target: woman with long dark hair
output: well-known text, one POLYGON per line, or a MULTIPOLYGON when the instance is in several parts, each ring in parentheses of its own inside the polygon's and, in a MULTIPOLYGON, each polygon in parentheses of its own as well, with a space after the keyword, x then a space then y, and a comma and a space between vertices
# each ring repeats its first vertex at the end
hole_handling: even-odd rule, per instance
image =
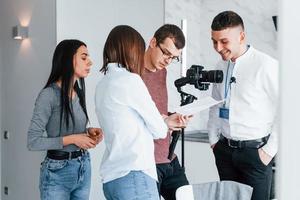
POLYGON ((103 66, 101 70, 105 75, 101 81, 97 84, 95 103, 98 120, 104 132, 106 148, 103 158, 100 171, 103 181, 103 188, 106 199, 111 200, 127 200, 131 199, 142 200, 159 200, 159 196, 156 183, 157 179, 157 175, 154 157, 154 143, 152 139, 165 138, 168 128, 185 126, 186 120, 183 116, 176 114, 169 116, 161 116, 146 87, 140 76, 143 70, 145 47, 145 42, 139 33, 130 26, 121 25, 114 28, 109 34, 104 47, 103 54, 103 66))
POLYGON ((88 116, 86 107, 84 78, 88 75, 92 64, 88 52, 86 44, 78 40, 63 40, 57 46, 53 56, 51 73, 45 86, 39 94, 36 100, 32 118, 28 133, 28 146, 29 150, 40 151, 47 151, 47 155, 41 166, 40 179, 40 192, 42 200, 67 199, 74 200, 85 199, 89 199, 89 195, 91 180, 91 171, 90 158, 87 149, 95 147, 102 139, 102 130, 98 128, 92 128, 86 129, 88 121, 88 116))

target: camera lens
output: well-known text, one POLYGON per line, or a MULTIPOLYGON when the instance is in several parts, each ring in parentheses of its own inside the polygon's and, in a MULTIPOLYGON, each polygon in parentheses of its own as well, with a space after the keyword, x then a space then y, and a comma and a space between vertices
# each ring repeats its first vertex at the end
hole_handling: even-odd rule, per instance
POLYGON ((201 71, 200 74, 201 74, 200 77, 199 82, 203 82, 216 83, 222 83, 223 79, 223 72, 220 70, 212 70, 208 71, 201 71))
POLYGON ((223 79, 223 72, 220 70, 210 70, 212 71, 208 71, 208 82, 215 83, 222 83, 223 79))
POLYGON ((200 90, 207 90, 210 83, 222 83, 223 79, 223 71, 221 70, 217 70, 203 71, 204 67, 200 65, 192 65, 191 68, 188 69, 186 73, 186 77, 183 77, 178 79, 174 82, 177 89, 187 84, 190 84, 196 86, 194 87, 200 90))

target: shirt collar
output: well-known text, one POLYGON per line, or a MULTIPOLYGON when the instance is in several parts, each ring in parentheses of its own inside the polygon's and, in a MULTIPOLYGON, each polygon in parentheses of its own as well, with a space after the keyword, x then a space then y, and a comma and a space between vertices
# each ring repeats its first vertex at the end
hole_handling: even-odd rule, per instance
POLYGON ((240 61, 241 60, 249 58, 249 57, 252 53, 254 50, 254 48, 252 46, 248 45, 247 44, 247 49, 244 54, 243 54, 235 60, 235 63, 240 61))
POLYGON ((126 68, 122 67, 123 66, 119 63, 109 63, 107 64, 108 72, 121 71, 128 71, 126 68))

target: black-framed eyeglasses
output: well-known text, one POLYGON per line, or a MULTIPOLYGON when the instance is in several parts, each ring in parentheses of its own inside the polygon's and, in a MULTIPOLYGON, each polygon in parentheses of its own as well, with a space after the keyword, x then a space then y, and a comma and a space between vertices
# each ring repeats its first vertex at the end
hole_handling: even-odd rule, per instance
POLYGON ((179 56, 177 56, 169 55, 171 54, 167 52, 161 48, 160 44, 157 44, 157 45, 163 54, 164 57, 169 60, 171 59, 171 62, 176 63, 180 61, 180 60, 179 56))

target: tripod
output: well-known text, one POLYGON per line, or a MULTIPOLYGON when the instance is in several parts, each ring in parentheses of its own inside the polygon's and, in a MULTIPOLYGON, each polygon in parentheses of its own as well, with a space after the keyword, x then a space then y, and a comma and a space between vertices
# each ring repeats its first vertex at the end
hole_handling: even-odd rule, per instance
MULTIPOLYGON (((223 71, 219 70, 203 71, 204 66, 196 65, 191 65, 193 66, 189 69, 188 69, 186 73, 186 77, 184 77, 177 79, 174 83, 177 89, 181 96, 181 102, 180 106, 183 106, 191 103, 195 100, 197 100, 198 99, 194 96, 186 93, 181 90, 181 87, 187 84, 194 85, 196 89, 202 90, 206 90, 209 88, 209 84, 212 83, 222 83, 223 79, 223 71)), ((174 131, 172 135, 172 140, 169 148, 169 152, 168 159, 170 159, 171 160, 179 137, 181 134, 182 140, 182 167, 184 167, 184 128, 182 128, 181 131, 174 131)))
MULTIPOLYGON (((179 131, 173 131, 172 136, 172 140, 169 148, 169 152, 168 159, 171 160, 173 156, 176 145, 180 135, 181 135, 181 157, 182 159, 181 164, 184 169, 184 128, 183 128, 179 131)), ((183 106, 188 104, 193 103, 194 100, 198 100, 196 99, 198 98, 190 94, 188 94, 182 91, 180 87, 177 89, 181 96, 181 102, 180 106, 183 106)))

